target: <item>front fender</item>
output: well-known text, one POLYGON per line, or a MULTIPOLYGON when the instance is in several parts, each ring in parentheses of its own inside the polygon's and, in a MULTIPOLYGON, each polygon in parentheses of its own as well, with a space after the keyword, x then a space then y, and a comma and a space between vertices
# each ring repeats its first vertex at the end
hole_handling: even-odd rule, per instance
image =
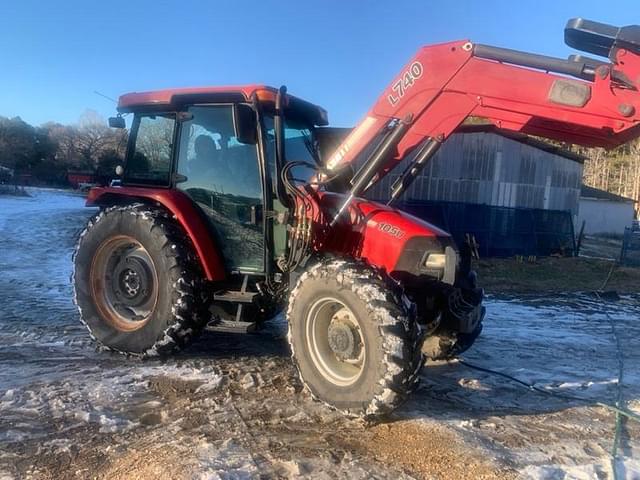
POLYGON ((86 205, 102 207, 139 200, 152 201, 161 205, 171 213, 182 227, 192 242, 197 256, 207 280, 212 281, 224 280, 226 273, 219 249, 215 243, 205 221, 193 202, 185 193, 175 190, 156 188, 126 187, 97 187, 91 189, 88 194, 86 205))

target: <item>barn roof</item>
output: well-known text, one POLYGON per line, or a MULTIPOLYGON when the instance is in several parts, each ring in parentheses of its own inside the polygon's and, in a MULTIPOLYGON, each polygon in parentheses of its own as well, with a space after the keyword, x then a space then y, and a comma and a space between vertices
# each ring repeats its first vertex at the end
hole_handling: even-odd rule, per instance
POLYGON ((588 186, 583 184, 581 188, 581 198, 585 198, 601 200, 605 200, 624 203, 633 202, 635 201, 629 198, 614 194, 603 190, 588 186))
POLYGON ((582 164, 585 160, 585 157, 558 146, 543 141, 525 134, 501 129, 491 124, 465 124, 457 128, 455 132, 464 133, 493 133, 519 142, 550 153, 575 161, 582 164))

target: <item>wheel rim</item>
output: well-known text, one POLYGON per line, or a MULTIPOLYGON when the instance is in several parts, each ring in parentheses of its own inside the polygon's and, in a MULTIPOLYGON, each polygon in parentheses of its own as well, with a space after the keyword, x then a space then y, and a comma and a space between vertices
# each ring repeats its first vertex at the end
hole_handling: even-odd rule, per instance
POLYGON ((338 386, 347 386, 356 382, 363 372, 366 356, 366 350, 362 332, 356 317, 350 309, 341 301, 331 297, 327 297, 316 301, 308 311, 306 325, 306 335, 308 351, 315 366, 325 379, 338 386))
POLYGON ((154 262, 148 252, 140 242, 131 237, 120 235, 107 240, 99 246, 93 258, 90 273, 91 292, 93 300, 102 318, 113 327, 120 331, 129 332, 142 328, 149 320, 155 308, 158 297, 158 284, 157 273, 154 262))

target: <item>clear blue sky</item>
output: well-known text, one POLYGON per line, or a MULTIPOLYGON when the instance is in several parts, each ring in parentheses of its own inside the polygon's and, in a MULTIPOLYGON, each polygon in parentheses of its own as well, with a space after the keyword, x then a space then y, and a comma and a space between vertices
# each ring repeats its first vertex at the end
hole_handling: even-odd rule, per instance
POLYGON ((360 118, 399 69, 421 45, 465 38, 478 42, 560 56, 571 53, 563 42, 564 22, 575 15, 617 25, 640 24, 639 0, 601 1, 471 1, 312 1, 151 1, 121 0, 45 1, 21 0, 3 3, 0 19, 0 116, 18 116, 36 125, 50 120, 74 124, 86 109, 93 109, 106 117, 114 112, 114 104, 92 93, 96 90, 114 98, 126 92, 168 87, 251 83, 286 84, 293 93, 328 108, 332 125, 350 126, 360 118))

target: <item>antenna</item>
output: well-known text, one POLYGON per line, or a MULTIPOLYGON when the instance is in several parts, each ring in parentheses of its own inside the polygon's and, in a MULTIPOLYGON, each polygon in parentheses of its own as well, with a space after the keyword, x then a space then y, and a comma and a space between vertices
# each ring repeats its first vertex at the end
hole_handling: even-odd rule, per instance
POLYGON ((93 93, 106 99, 112 101, 112 102, 117 104, 118 103, 117 100, 114 99, 96 90, 95 89, 93 93))

